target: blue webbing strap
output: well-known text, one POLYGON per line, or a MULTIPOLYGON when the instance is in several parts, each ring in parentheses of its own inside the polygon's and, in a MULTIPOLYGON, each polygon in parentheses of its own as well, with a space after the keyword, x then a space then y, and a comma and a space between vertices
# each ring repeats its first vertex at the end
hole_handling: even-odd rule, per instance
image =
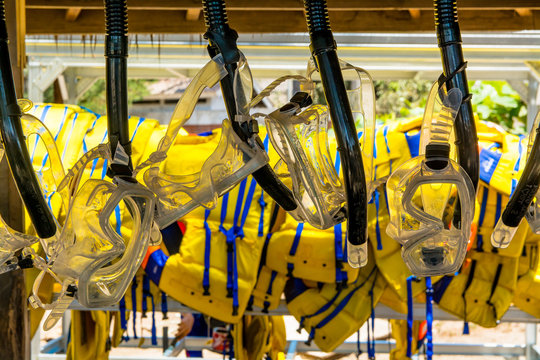
MULTIPOLYGON (((517 173, 519 171, 523 149, 522 141, 525 137, 524 135, 520 135, 519 138, 518 153, 519 151, 518 158, 514 167, 514 171, 517 173)), ((511 192, 510 196, 512 196, 514 192, 517 185, 518 181, 517 179, 512 178, 511 185, 511 192)))
POLYGON ((416 278, 414 275, 407 278, 407 310, 408 308, 407 317, 407 349, 406 354, 407 358, 411 358, 412 354, 412 340, 413 336, 412 332, 413 328, 413 307, 412 286, 412 282, 416 280, 416 278))
MULTIPOLYGON (((302 232, 304 227, 304 223, 299 223, 297 226, 296 233, 290 250, 289 253, 290 256, 295 256, 300 240, 302 232)), ((287 263, 287 276, 291 277, 293 276, 294 264, 292 263, 287 263)))
POLYGON ((153 346, 157 345, 157 334, 155 318, 155 305, 154 298, 150 290, 150 278, 145 274, 143 277, 143 282, 142 303, 142 307, 143 317, 147 316, 146 315, 147 309, 147 302, 148 296, 151 301, 152 310, 152 314, 151 341, 153 346))
MULTIPOLYGON (((487 187, 483 187, 483 194, 481 204, 478 227, 482 227, 484 221, 486 210, 488 200, 489 190, 487 187)), ((479 252, 483 252, 483 235, 479 233, 478 232, 477 239, 477 246, 476 250, 479 252)))
MULTIPOLYGON (((347 272, 343 268, 343 264, 348 262, 346 253, 348 249, 344 248, 343 241, 343 237, 342 224, 340 223, 334 226, 335 243, 336 259, 336 282, 339 286, 343 286, 347 284, 348 280, 348 276, 347 272)), ((336 151, 336 156, 334 166, 336 170, 338 176, 340 172, 340 157, 339 152, 336 151)), ((346 244, 346 238, 345 241, 346 244)))
POLYGON ((123 296, 120 301, 119 303, 120 321, 121 328, 123 331, 122 333, 122 337, 121 341, 128 341, 129 337, 127 331, 126 309, 125 297, 123 296))
MULTIPOLYGON (((210 288, 209 272, 210 266, 210 262, 211 244, 212 234, 209 225, 207 221, 211 211, 205 208, 205 216, 204 220, 205 236, 204 260, 203 283, 203 296, 210 296, 209 288, 210 288)), ((225 202, 228 198, 228 193, 226 193, 223 200, 225 202), (227 199, 224 198, 227 196, 227 199)))
MULTIPOLYGON (((261 189, 261 194, 259 199, 258 202, 260 206, 260 211, 261 211, 258 229, 258 236, 261 237, 264 235, 264 212, 267 205, 267 204, 264 200, 264 190, 261 189)), ((264 145, 265 150, 268 152, 269 137, 266 135, 263 143, 264 145)))
POLYGON ((377 250, 381 250, 383 249, 382 242, 380 226, 379 221, 380 198, 380 193, 379 189, 376 189, 373 193, 373 198, 376 209, 376 230, 377 250))
POLYGON ((343 265, 342 261, 343 257, 342 230, 338 223, 337 225, 334 226, 334 237, 335 259, 335 280, 339 287, 343 282, 343 276, 342 271, 343 265))
POLYGON ((368 342, 370 345, 368 348, 368 358, 371 359, 375 359, 375 335, 374 330, 375 312, 373 294, 373 289, 376 283, 376 279, 375 279, 369 292, 371 309, 371 315, 369 320, 368 318, 368 342), (371 320, 371 325, 370 323, 371 320))
POLYGON ((427 342, 427 349, 426 354, 427 360, 431 360, 433 355, 433 334, 432 330, 433 320, 433 291, 432 282, 430 277, 425 277, 426 285, 426 309, 427 331, 427 336, 426 334, 427 342))
POLYGON ((131 291, 132 295, 132 307, 133 315, 132 313, 133 320, 132 318, 133 326, 133 336, 136 340, 138 337, 136 331, 136 313, 137 309, 136 304, 136 294, 137 282, 136 277, 134 277, 132 283, 131 291))
POLYGON ((161 292, 161 310, 163 315, 163 319, 168 319, 168 312, 167 295, 164 293, 166 292, 161 292))
MULTIPOLYGON (((376 273, 377 268, 375 266, 365 280, 350 291, 339 303, 329 315, 328 315, 316 325, 311 328, 310 334, 308 339, 306 343, 310 344, 313 339, 315 335, 315 331, 323 327, 331 321, 339 312, 343 310, 350 300, 355 293, 360 289, 368 282, 372 275, 376 273)), ((314 314, 303 317, 307 318, 315 316, 321 313, 327 309, 336 301, 339 294, 341 291, 340 289, 335 296, 326 304, 314 314)))

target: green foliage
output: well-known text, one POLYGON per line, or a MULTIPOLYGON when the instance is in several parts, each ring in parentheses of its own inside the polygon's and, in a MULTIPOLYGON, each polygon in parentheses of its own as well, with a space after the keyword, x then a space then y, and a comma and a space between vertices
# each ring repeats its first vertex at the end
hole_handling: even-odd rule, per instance
POLYGON ((413 116, 421 115, 425 106, 429 92, 432 83, 428 81, 415 79, 407 79, 409 80, 387 81, 375 81, 376 104, 377 118, 384 122, 413 116))
POLYGON ((473 109, 480 119, 490 121, 499 124, 508 131, 524 134, 526 130, 527 110, 526 104, 522 101, 517 93, 504 81, 475 81, 471 87, 473 109))
MULTIPOLYGON (((469 83, 472 96, 473 110, 481 120, 491 121, 500 125, 508 131, 516 134, 525 133, 526 125, 527 109, 526 105, 515 91, 510 87, 506 81, 477 81, 469 83)), ((375 81, 377 116, 378 120, 384 122, 393 121, 408 117, 419 116, 423 114, 430 88, 432 82, 421 80, 414 79, 410 80, 388 81, 375 81)))
MULTIPOLYGON (((79 105, 86 107, 98 113, 104 114, 106 111, 106 84, 104 79, 98 79, 92 86, 79 100, 79 105)), ((149 80, 133 79, 128 79, 128 100, 129 104, 140 99, 149 94, 147 87, 149 80)))

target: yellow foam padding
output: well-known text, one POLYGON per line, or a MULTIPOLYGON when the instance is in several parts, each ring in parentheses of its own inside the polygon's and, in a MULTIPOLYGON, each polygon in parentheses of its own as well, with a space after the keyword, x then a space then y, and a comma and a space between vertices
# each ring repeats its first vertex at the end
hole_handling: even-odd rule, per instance
POLYGON ((244 346, 244 323, 243 318, 238 321, 238 323, 234 324, 232 328, 231 333, 233 339, 233 343, 235 359, 240 360, 248 360, 248 355, 247 351, 244 346))
POLYGON ((279 306, 284 288, 287 280, 286 274, 276 272, 273 276, 273 271, 265 265, 263 265, 257 279, 256 285, 252 292, 253 300, 253 305, 262 309, 272 310, 277 308, 279 306))
MULTIPOLYGON (((478 239, 482 239, 481 247, 484 252, 490 252, 494 249, 491 244, 491 235, 498 220, 496 217, 497 213, 497 197, 500 196, 502 205, 499 212, 502 214, 509 200, 509 196, 495 191, 493 187, 487 187, 484 182, 480 182, 477 193, 477 200, 480 204, 475 209, 478 217, 481 211, 483 199, 487 191, 487 201, 485 205, 485 209, 483 221, 478 223, 477 235, 474 239, 473 248, 478 248, 478 239)), ((528 226, 524 218, 514 237, 507 248, 501 249, 497 249, 497 253, 501 256, 507 256, 515 258, 519 257, 522 252, 524 242, 527 236, 528 226)))
MULTIPOLYGON (((405 133, 397 131, 394 127, 389 126, 385 137, 383 127, 379 128, 376 133, 375 143, 376 149, 376 156, 373 161, 375 175, 375 179, 378 180, 386 177, 390 175, 390 171, 393 171, 402 164, 411 158, 409 147, 405 133)), ((412 121, 409 125, 413 125, 416 123, 412 121)), ((412 128, 407 131, 413 131, 416 129, 412 128)))
MULTIPOLYGON (((336 242, 335 238, 334 227, 324 230, 320 230, 313 227, 306 223, 303 228, 298 246, 294 255, 291 255, 291 250, 296 236, 298 223, 288 214, 285 222, 282 227, 273 233, 269 241, 267 252, 266 266, 270 269, 282 274, 288 274, 288 263, 293 265, 292 275, 297 278, 319 282, 328 283, 336 283, 336 257, 335 246, 336 242)), ((342 263, 343 270, 347 272, 348 282, 353 282, 356 278, 358 270, 351 267, 346 263, 342 263)), ((342 238, 341 242, 343 252, 345 248, 346 223, 342 223, 342 238)))
POLYGON ((248 360, 254 360, 263 359, 265 355, 271 350, 272 344, 271 340, 272 334, 272 324, 269 317, 265 316, 243 316, 243 344, 248 360))
POLYGON ((122 341, 123 334, 124 330, 121 327, 121 315, 119 311, 115 311, 110 313, 111 315, 111 325, 112 329, 111 342, 111 346, 114 347, 118 347, 122 341))
MULTIPOLYGON (((135 290, 136 292, 136 311, 142 312, 143 294, 143 278, 145 275, 144 269, 139 269, 136 274, 135 278, 137 286, 135 290)), ((157 285, 150 280, 150 294, 152 295, 154 302, 154 308, 156 312, 161 311, 161 291, 157 285)), ((133 310, 132 298, 132 294, 133 280, 130 285, 127 289, 124 297, 126 308, 126 310, 131 311, 133 310)), ((150 313, 152 312, 152 298, 148 295, 146 299, 147 312, 150 313)))
POLYGON ((288 303, 289 312, 301 323, 302 317, 306 317, 303 324, 308 334, 315 326, 314 341, 321 351, 328 352, 332 351, 360 328, 369 317, 371 313, 371 301, 369 293, 373 290, 373 307, 377 304, 386 286, 384 279, 374 267, 374 263, 370 262, 365 267, 361 268, 355 283, 349 284, 347 288, 342 289, 338 297, 327 310, 318 315, 310 317, 327 304, 336 294, 337 290, 335 284, 325 284, 321 289, 311 288, 298 295, 288 303), (334 317, 323 326, 319 328, 316 327, 334 311, 345 298, 352 293, 350 299, 341 311, 337 312, 334 317))
MULTIPOLYGON (((407 278, 412 275, 401 257, 401 245, 396 241, 386 234, 386 230, 389 220, 388 208, 386 206, 386 193, 381 186, 379 189, 379 209, 378 214, 375 204, 368 204, 368 234, 370 243, 373 249, 373 255, 378 268, 391 289, 392 289, 392 294, 397 295, 396 301, 406 304, 407 298, 407 278), (377 218, 379 223, 379 232, 381 239, 382 249, 377 249, 377 235, 376 231, 377 225, 377 218)), ((425 282, 413 282, 413 297, 425 291, 425 282)))
POLYGON ((109 359, 110 344, 108 343, 110 324, 110 313, 105 311, 77 311, 73 310, 70 330, 71 332, 70 341, 68 345, 66 357, 67 360, 105 360, 109 359))
POLYGON ((272 326, 270 344, 270 350, 268 354, 271 360, 278 360, 282 356, 283 356, 287 346, 287 342, 286 329, 284 320, 283 316, 269 316, 270 322, 272 326))
MULTIPOLYGON (((439 303, 440 308, 467 321, 472 322, 484 327, 494 327, 507 310, 511 304, 516 286, 518 259, 513 257, 503 256, 490 252, 479 252, 473 249, 469 252, 466 262, 459 274, 453 278, 443 295, 439 303), (502 265, 498 280, 495 278, 499 265, 502 265), (469 276, 473 277, 467 288, 469 276), (470 274, 473 266, 475 260, 474 273, 470 274)), ((520 242, 514 236, 513 241, 520 242)))
MULTIPOLYGON (((406 314, 408 310, 407 307, 407 301, 400 298, 393 287, 389 285, 385 287, 384 291, 379 300, 380 303, 384 305, 397 312, 401 313, 406 314)), ((413 282, 413 284, 420 284, 424 282, 413 282)))
MULTIPOLYGON (((407 345, 408 341, 407 330, 407 320, 402 320, 390 319, 391 329, 391 333, 392 337, 395 341, 395 348, 391 350, 390 355, 390 360, 404 360, 411 359, 405 355, 407 355, 407 345)), ((413 320, 412 333, 413 335, 411 343, 411 355, 417 354, 418 350, 418 337, 420 325, 423 321, 413 320)))
POLYGON ((518 268, 518 279, 513 300, 514 305, 520 309, 540 319, 540 266, 539 255, 540 235, 535 234, 529 229, 523 251, 520 257, 518 268))
MULTIPOLYGON (((163 270, 159 286, 164 291, 172 297, 186 305, 219 320, 230 323, 238 322, 247 305, 251 293, 255 285, 264 236, 259 236, 258 230, 261 214, 261 206, 258 200, 261 194, 261 189, 257 185, 243 231, 245 236, 236 238, 236 257, 238 277, 238 298, 239 304, 238 315, 233 315, 233 299, 227 296, 227 274, 228 268, 226 236, 220 230, 220 216, 224 198, 220 198, 217 206, 208 219, 208 226, 211 232, 210 249, 206 249, 206 230, 203 223, 204 218, 188 216, 183 219, 186 225, 186 230, 178 253, 169 258, 163 270), (210 251, 210 264, 209 268, 210 296, 204 296, 203 281, 205 265, 205 251, 210 251)), ((238 186, 230 190, 226 218, 223 225, 225 229, 231 229, 239 191, 238 186)), ((268 229, 270 210, 265 210, 263 221, 263 229, 268 229)), ((249 176, 242 204, 242 212, 248 193, 248 188, 252 180, 249 176)), ((270 198, 264 194, 264 201, 269 204, 270 198)))

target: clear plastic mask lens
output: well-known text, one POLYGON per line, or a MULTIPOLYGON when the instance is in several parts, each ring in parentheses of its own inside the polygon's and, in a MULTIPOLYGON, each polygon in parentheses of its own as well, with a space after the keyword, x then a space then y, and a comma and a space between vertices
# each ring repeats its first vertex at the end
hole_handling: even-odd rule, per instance
MULTIPOLYGON (((296 104, 290 103, 266 116, 266 124, 272 144, 282 159, 274 170, 283 176, 288 176, 298 207, 291 215, 298 221, 307 222, 316 228, 325 229, 343 221, 345 217, 345 197, 344 190, 336 170, 328 141, 329 127, 331 123, 327 107, 319 105, 308 106, 303 112, 296 104)), ((342 71, 352 85, 348 93, 350 103, 357 127, 363 134, 361 143, 368 186, 368 192, 372 193, 372 158, 375 120, 373 83, 369 75, 363 70, 341 61, 342 71)), ((311 60, 308 66, 308 79, 298 77, 286 76, 276 80, 260 93, 268 95, 279 83, 289 79, 299 80, 302 88, 313 94, 314 85, 311 76, 318 74, 314 64, 311 60)))
MULTIPOLYGON (((150 155, 149 159, 139 166, 136 171, 142 171, 144 183, 158 198, 156 221, 161 228, 170 224, 199 206, 214 208, 218 198, 237 184, 243 179, 268 163, 268 157, 264 150, 258 145, 253 137, 246 142, 241 140, 233 130, 231 121, 227 119, 223 120, 221 138, 215 151, 204 163, 200 172, 189 174, 168 174, 161 171, 159 165, 164 160, 180 129, 191 116, 200 95, 205 88, 210 88, 227 75, 221 55, 218 55, 201 70, 192 81, 177 105, 165 136, 160 142, 157 151, 150 155)), ((239 65, 239 69, 235 77, 235 93, 238 97, 238 107, 244 109, 251 96, 252 90, 251 74, 246 61, 243 57, 239 65)), ((239 115, 236 120, 240 122, 252 120, 249 116, 239 115)))
MULTIPOLYGON (((59 186, 59 191, 71 194, 68 213, 58 241, 56 242, 52 256, 47 264, 35 256, 35 265, 50 274, 63 284, 63 292, 58 300, 52 304, 42 304, 37 297, 37 290, 32 295, 32 305, 53 309, 46 325, 51 327, 61 316, 75 296, 82 305, 88 307, 108 306, 117 302, 122 296, 142 261, 154 230, 153 217, 155 206, 155 197, 153 193, 132 179, 114 178, 113 183, 98 179, 89 179, 80 184, 84 170, 90 162, 101 159, 112 163, 108 146, 104 144, 92 149, 82 157, 68 173, 59 186), (122 235, 118 220, 129 218, 124 225, 128 233, 122 235), (122 211, 130 216, 121 216, 122 211)), ((42 277, 38 277, 33 289, 38 289, 42 277)))
POLYGON ((387 182, 387 191, 389 202, 390 221, 387 230, 387 234, 402 244, 402 257, 413 274, 420 276, 428 276, 448 274, 458 270, 465 257, 474 211, 474 187, 466 172, 452 159, 449 141, 452 135, 453 123, 461 104, 462 94, 456 88, 447 92, 436 84, 432 89, 426 110, 422 128, 421 155, 404 163, 392 173, 387 182), (455 209, 459 199, 460 208, 455 209), (458 219, 455 214, 460 214, 458 219))
MULTIPOLYGON (((540 235, 540 191, 539 191, 530 206, 526 214, 526 218, 533 232, 540 235)), ((540 111, 536 117, 531 131, 529 136, 527 158, 528 158, 535 140, 538 135, 538 129, 540 125, 540 111)))

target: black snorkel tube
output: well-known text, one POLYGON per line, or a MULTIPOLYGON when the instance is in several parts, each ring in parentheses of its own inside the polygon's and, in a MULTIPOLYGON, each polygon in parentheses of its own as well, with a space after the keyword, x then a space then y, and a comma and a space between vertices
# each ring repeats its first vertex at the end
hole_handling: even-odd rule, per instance
POLYGON ((21 122, 22 113, 18 104, 16 94, 9 53, 7 28, 5 16, 4 1, 0 0, 0 129, 3 145, 10 170, 18 190, 38 236, 43 239, 49 238, 55 235, 57 228, 53 215, 46 202, 33 167, 26 144, 21 122))
MULTIPOLYGON (((440 49, 443 68, 443 75, 438 81, 447 84, 447 89, 457 88, 461 91, 463 98, 459 111, 455 120, 456 145, 458 149, 458 162, 469 176, 476 192, 479 179, 479 154, 477 133, 471 101, 472 96, 469 91, 466 72, 467 63, 463 59, 462 42, 457 12, 457 0, 434 0, 434 14, 438 44, 440 49)), ((461 206, 458 198, 454 211, 453 223, 457 228, 461 228, 461 206)))
MULTIPOLYGON (((337 53, 337 47, 330 26, 326 0, 304 0, 308 28, 311 42, 310 47, 312 55, 320 74, 325 96, 336 136, 341 163, 347 202, 347 237, 350 245, 359 246, 365 244, 367 240, 367 197, 366 182, 361 151, 354 120, 346 90, 337 53)), ((350 257, 349 262, 353 265, 350 257)))
MULTIPOLYGON (((242 141, 246 142, 250 137, 258 132, 258 123, 254 120, 241 124, 236 121, 235 117, 238 113, 234 91, 234 74, 240 60, 240 53, 236 41, 238 37, 237 32, 229 27, 224 0, 202 0, 205 23, 207 30, 204 36, 209 41, 208 52, 211 58, 221 53, 223 58, 228 75, 223 78, 220 82, 221 88, 225 103, 228 116, 231 121, 233 130, 242 141)), ((265 192, 275 200, 277 204, 287 211, 295 210, 297 206, 292 193, 278 178, 270 166, 268 164, 251 174, 265 192)), ((259 146, 264 150, 264 145, 257 135, 256 139, 259 146)))
POLYGON ((112 160, 114 160, 119 145, 123 148, 128 158, 121 162, 111 162, 106 174, 111 177, 118 176, 131 178, 133 170, 131 155, 131 144, 129 130, 127 88, 127 71, 128 41, 127 32, 128 28, 127 13, 127 0, 105 0, 105 15, 106 29, 105 46, 106 68, 106 97, 108 137, 112 160))
MULTIPOLYGON (((502 214, 493 232, 491 241, 493 246, 504 248, 508 246, 518 227, 521 221, 526 214, 530 206, 540 187, 540 125, 536 129, 530 129, 536 132, 534 141, 530 150, 529 156, 521 177, 502 214)), ((530 223, 531 227, 535 227, 530 223)), ((532 230, 537 231, 537 229, 532 230)))
POLYGON ((456 143, 458 149, 459 163, 468 174, 476 190, 479 179, 479 160, 478 141, 471 101, 472 95, 470 94, 467 80, 466 69, 467 64, 464 60, 462 48, 462 42, 457 13, 457 0, 435 0, 435 6, 434 13, 438 45, 440 49, 443 67, 444 78, 442 79, 446 84, 448 89, 457 88, 461 91, 463 98, 460 109, 455 121, 456 143))
POLYGON ((502 215, 501 219, 506 226, 517 227, 523 217, 524 217, 540 186, 540 126, 536 130, 536 136, 524 170, 520 179, 502 215))

